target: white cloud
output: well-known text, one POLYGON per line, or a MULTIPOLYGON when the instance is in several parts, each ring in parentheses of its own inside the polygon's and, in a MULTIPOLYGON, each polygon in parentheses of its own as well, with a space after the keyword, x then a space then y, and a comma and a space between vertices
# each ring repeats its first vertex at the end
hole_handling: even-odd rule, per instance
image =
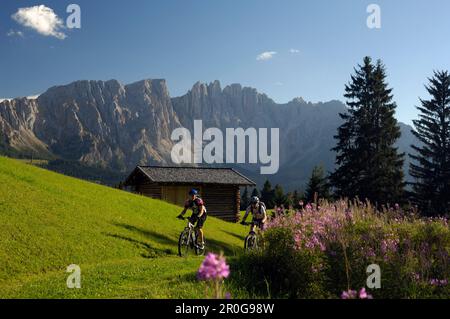
POLYGON ((12 29, 8 31, 7 34, 8 37, 18 36, 19 37, 24 37, 24 35, 22 31, 17 31, 12 29))
POLYGON ((43 5, 29 7, 23 8, 19 8, 17 12, 11 16, 16 22, 22 25, 33 29, 39 33, 45 36, 52 36, 62 40, 66 38, 66 34, 60 31, 64 28, 63 21, 58 17, 52 9, 43 5))
POLYGON ((289 51, 289 52, 293 54, 300 53, 300 50, 291 48, 289 51))
POLYGON ((272 59, 277 52, 273 51, 267 51, 260 54, 256 57, 256 60, 260 61, 264 61, 267 60, 272 59))
POLYGON ((275 82, 274 85, 277 86, 282 86, 285 85, 281 82, 275 82))

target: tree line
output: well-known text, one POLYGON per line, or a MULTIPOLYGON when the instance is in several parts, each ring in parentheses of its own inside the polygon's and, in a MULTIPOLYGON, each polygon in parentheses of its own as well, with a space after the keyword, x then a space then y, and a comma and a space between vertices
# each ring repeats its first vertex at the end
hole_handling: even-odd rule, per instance
MULTIPOLYGON (((420 99, 420 105, 416 107, 418 111, 418 117, 413 121, 413 132, 420 144, 411 146, 414 152, 410 154, 400 153, 395 144, 402 134, 395 116, 396 105, 392 91, 387 82, 385 65, 379 60, 374 63, 370 57, 365 57, 362 63, 355 68, 350 80, 345 86, 345 93, 347 112, 339 114, 343 121, 334 137, 338 143, 332 150, 336 153, 335 168, 334 172, 325 172, 321 166, 314 168, 305 192, 301 194, 297 191, 285 194, 281 186, 277 184, 273 189, 268 180, 261 191, 254 189, 252 195, 261 197, 268 207, 276 205, 297 205, 300 200, 311 202, 318 198, 333 199, 342 198, 368 200, 376 206, 400 204, 411 204, 417 206, 422 214, 426 216, 446 215, 450 213, 450 75, 448 71, 435 71, 425 87, 429 95, 429 99, 420 99), (407 183, 403 171, 404 160, 407 155, 412 159, 408 170, 414 181, 407 183)), ((249 195, 245 189, 241 203, 245 204, 249 195)))
POLYGON ((330 185, 324 169, 322 166, 316 166, 313 170, 305 191, 294 190, 294 191, 285 193, 281 185, 277 184, 273 187, 269 180, 266 180, 261 190, 254 188, 251 193, 246 187, 242 194, 240 204, 241 202, 241 210, 243 210, 249 205, 251 197, 256 196, 261 199, 269 209, 283 206, 287 209, 290 207, 297 209, 309 203, 315 202, 320 198, 330 200, 332 199, 332 194, 330 190, 330 185))

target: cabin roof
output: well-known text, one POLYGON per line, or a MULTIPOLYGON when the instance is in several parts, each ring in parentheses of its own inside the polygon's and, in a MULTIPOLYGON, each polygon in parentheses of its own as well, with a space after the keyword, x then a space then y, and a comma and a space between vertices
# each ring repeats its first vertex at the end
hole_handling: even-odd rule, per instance
POLYGON ((133 176, 139 172, 143 173, 150 181, 158 183, 168 183, 203 184, 236 185, 243 186, 255 186, 256 184, 251 180, 232 168, 211 168, 189 167, 172 167, 150 166, 137 166, 135 169, 125 181, 125 185, 133 185, 133 176))

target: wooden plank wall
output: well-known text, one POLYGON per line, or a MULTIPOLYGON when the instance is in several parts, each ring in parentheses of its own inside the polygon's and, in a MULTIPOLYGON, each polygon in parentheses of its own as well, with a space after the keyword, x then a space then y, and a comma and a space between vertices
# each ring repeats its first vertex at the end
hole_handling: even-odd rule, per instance
POLYGON ((136 192, 143 195, 156 199, 162 199, 162 188, 159 184, 155 183, 147 182, 146 182, 136 185, 136 192))
POLYGON ((200 186, 184 185, 166 185, 162 186, 162 196, 161 198, 166 201, 173 203, 179 206, 184 206, 185 202, 189 197, 188 193, 189 193, 190 190, 194 188, 198 190, 201 195, 202 191, 202 187, 200 186))
MULTIPOLYGON (((213 216, 231 222, 238 222, 240 215, 240 191, 238 186, 230 185, 223 186, 215 185, 205 185, 201 187, 198 186, 194 187, 201 190, 200 195, 203 200, 204 200, 207 210, 209 216, 213 216)), ((161 199, 171 201, 166 194, 164 194, 163 188, 166 187, 166 190, 175 187, 173 186, 168 187, 146 181, 136 185, 135 192, 155 199, 161 199)), ((180 186, 180 188, 190 189, 192 187, 180 186)), ((186 199, 188 198, 188 194, 186 194, 186 199)))
POLYGON ((203 192, 201 195, 204 201, 209 215, 228 221, 232 222, 236 222, 239 214, 239 202, 236 201, 236 197, 241 197, 236 195, 236 187, 239 193, 239 188, 236 186, 229 186, 207 185, 203 187, 203 192))

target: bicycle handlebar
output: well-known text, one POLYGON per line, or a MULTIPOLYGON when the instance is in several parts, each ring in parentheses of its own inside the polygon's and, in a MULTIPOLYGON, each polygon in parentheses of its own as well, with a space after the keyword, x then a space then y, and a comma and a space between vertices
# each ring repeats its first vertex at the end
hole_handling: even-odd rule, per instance
POLYGON ((194 228, 195 226, 191 221, 190 219, 183 216, 177 216, 177 219, 184 220, 182 221, 188 220, 188 227, 190 228, 194 228))

